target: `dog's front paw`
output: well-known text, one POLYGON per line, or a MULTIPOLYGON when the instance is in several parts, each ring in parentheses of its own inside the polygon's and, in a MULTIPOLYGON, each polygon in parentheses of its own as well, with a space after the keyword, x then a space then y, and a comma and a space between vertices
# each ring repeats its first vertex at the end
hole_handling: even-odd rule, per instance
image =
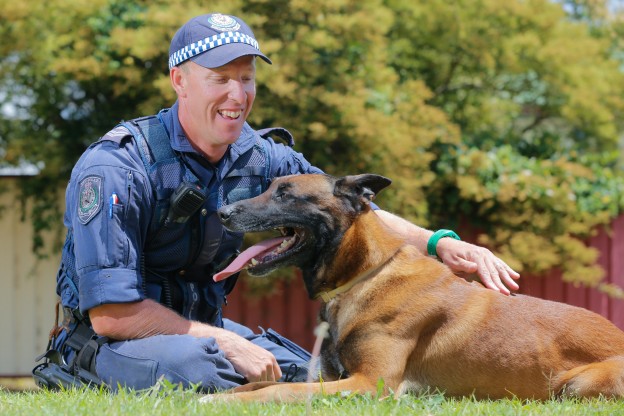
POLYGON ((236 396, 232 394, 222 393, 217 393, 215 394, 208 394, 204 396, 199 399, 200 403, 225 403, 230 402, 237 401, 236 396))
POLYGON ((207 394, 200 398, 199 401, 201 403, 212 403, 216 401, 217 401, 212 394, 207 394))

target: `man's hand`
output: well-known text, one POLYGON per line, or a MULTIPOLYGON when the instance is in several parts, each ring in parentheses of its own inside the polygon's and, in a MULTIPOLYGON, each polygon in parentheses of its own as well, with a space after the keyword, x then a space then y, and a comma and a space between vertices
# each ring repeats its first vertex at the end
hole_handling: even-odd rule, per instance
POLYGON ((493 254, 490 250, 462 241, 449 238, 443 238, 438 241, 437 248, 437 255, 452 271, 461 276, 472 274, 476 273, 484 285, 489 288, 504 294, 509 295, 511 289, 516 291, 519 287, 515 280, 521 276, 504 262, 493 254))
MULTIPOLYGON (((450 238, 441 238, 437 244, 436 251, 441 260, 456 274, 462 277, 468 277, 472 274, 476 274, 485 286, 504 294, 510 294, 509 288, 516 291, 519 287, 515 280, 521 276, 512 269, 503 261, 498 258, 488 249, 450 238)), ((427 256, 427 242, 433 232, 417 226, 395 215, 383 210, 377 210, 376 213, 396 232, 420 249, 423 254, 427 256)))
POLYGON ((224 330, 217 338, 220 349, 224 351, 226 357, 232 364, 238 373, 244 376, 249 382, 266 381, 276 381, 280 379, 282 375, 281 370, 274 356, 268 351, 233 333, 224 330))

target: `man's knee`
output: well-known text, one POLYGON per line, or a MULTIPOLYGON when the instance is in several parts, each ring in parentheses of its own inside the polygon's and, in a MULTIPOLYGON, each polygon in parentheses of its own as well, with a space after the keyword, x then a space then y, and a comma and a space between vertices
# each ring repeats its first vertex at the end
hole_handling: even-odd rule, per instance
POLYGON ((97 359, 97 370, 100 377, 115 389, 119 386, 134 389, 142 389, 152 387, 161 377, 174 384, 179 384, 185 388, 197 387, 203 391, 211 391, 228 389, 244 383, 244 378, 235 371, 232 365, 225 357, 213 338, 197 338, 186 335, 163 335, 144 339, 105 344, 101 349, 97 359))

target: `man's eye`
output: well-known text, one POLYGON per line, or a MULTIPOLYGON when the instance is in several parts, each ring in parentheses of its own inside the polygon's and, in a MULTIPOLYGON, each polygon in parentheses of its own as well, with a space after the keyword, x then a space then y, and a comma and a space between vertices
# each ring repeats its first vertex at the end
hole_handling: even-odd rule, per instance
POLYGON ((224 84, 228 82, 228 77, 222 76, 214 76, 209 78, 210 81, 217 84, 224 84))

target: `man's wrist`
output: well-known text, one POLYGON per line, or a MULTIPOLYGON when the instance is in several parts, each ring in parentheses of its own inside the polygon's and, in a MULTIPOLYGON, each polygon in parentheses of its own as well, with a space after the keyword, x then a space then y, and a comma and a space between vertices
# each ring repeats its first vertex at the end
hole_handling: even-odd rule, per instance
POLYGON ((448 237, 458 240, 462 240, 454 231, 447 229, 439 229, 432 234, 429 238, 427 244, 427 252, 429 255, 439 257, 437 254, 437 247, 439 240, 443 238, 448 237))

